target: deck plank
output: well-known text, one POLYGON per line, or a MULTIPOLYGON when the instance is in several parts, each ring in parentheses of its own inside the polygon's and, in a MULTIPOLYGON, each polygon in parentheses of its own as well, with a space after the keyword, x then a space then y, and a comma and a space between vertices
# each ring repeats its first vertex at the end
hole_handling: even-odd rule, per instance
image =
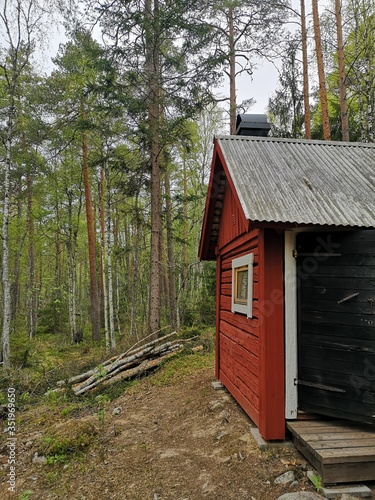
POLYGON ((287 422, 287 427, 292 434, 295 446, 309 461, 321 476, 324 484, 355 482, 370 480, 375 480, 375 427, 365 424, 359 424, 355 422, 349 422, 345 420, 329 419, 323 418, 319 419, 287 422))

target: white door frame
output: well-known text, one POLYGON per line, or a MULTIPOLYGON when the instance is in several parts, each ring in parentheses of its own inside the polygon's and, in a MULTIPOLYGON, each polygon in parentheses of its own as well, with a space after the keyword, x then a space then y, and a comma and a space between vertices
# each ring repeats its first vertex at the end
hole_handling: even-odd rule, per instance
POLYGON ((296 419, 298 411, 298 391, 296 382, 298 377, 297 321, 297 261, 293 254, 295 246, 297 232, 292 230, 286 230, 285 234, 284 259, 284 291, 285 343, 285 419, 296 419))

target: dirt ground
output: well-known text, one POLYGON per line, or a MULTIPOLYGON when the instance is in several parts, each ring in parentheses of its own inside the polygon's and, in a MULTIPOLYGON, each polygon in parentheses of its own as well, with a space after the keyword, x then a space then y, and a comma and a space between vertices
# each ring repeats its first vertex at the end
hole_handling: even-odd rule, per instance
MULTIPOLYGON (((155 386, 147 379, 143 379, 136 388, 126 392, 107 407, 104 414, 90 414, 70 419, 70 425, 92 424, 96 431, 95 440, 81 456, 73 458, 64 464, 33 464, 37 442, 43 434, 43 428, 37 429, 35 422, 43 423, 43 416, 38 413, 21 419, 17 443, 17 495, 10 498, 100 500, 105 499, 140 500, 194 500, 209 499, 222 500, 237 499, 276 500, 282 493, 305 490, 313 492, 313 488, 306 478, 307 463, 292 446, 274 447, 261 452, 250 435, 251 421, 225 390, 215 391, 212 386, 214 375, 213 369, 202 369, 167 386, 155 386), (273 480, 288 470, 294 470, 296 480, 292 485, 275 485, 273 480), (27 425, 27 418, 34 422, 27 425)), ((6 451, 3 440, 1 450, 0 499, 8 498, 6 451)), ((56 426, 67 425, 57 421, 56 426)))

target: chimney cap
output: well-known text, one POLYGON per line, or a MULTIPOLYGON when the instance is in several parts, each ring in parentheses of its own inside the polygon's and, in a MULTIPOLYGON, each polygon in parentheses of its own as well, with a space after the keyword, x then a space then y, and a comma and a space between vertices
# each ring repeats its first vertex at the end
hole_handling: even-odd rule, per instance
POLYGON ((257 136, 266 137, 271 127, 267 120, 267 114, 238 114, 236 122, 236 135, 257 136))

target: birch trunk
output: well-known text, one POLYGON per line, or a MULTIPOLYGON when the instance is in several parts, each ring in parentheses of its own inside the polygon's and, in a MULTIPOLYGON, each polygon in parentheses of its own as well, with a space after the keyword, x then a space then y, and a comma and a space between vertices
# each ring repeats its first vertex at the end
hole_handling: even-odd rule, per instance
POLYGON ((33 187, 32 176, 30 172, 28 172, 27 177, 27 216, 28 238, 29 273, 28 305, 29 309, 29 322, 28 326, 29 334, 29 338, 32 339, 36 333, 36 305, 35 282, 35 265, 34 242, 34 224, 32 211, 33 207, 33 187))
POLYGON ((174 252, 172 224, 172 211, 171 194, 169 173, 166 171, 164 180, 165 184, 165 188, 166 202, 165 203, 166 217, 167 245, 168 267, 168 294, 170 314, 170 322, 173 330, 177 329, 177 312, 176 289, 176 284, 175 282, 176 276, 174 252))
POLYGON ((114 241, 112 228, 110 188, 109 170, 106 166, 105 171, 105 177, 107 189, 106 208, 105 228, 107 255, 107 269, 108 291, 108 312, 109 334, 110 345, 112 349, 116 346, 114 320, 115 322, 114 307, 113 275, 112 252, 114 241))
POLYGON ((3 367, 7 370, 10 366, 10 334, 11 312, 11 290, 9 276, 9 235, 10 197, 10 188, 11 154, 12 145, 13 123, 14 106, 11 106, 10 114, 7 126, 6 151, 6 156, 4 164, 4 183, 3 187, 4 191, 3 217, 2 232, 3 248, 2 271, 3 297, 3 314, 2 337, 2 353, 3 367))
POLYGON ((106 248, 106 238, 105 215, 105 175, 104 170, 105 169, 101 168, 100 175, 100 223, 101 245, 101 271, 102 291, 103 303, 104 321, 105 339, 106 351, 108 352, 111 347, 109 332, 108 315, 108 299, 106 281, 106 267, 107 263, 106 248))
POLYGON ((135 212, 135 218, 134 218, 132 235, 134 252, 133 253, 132 260, 131 285, 132 289, 131 294, 131 304, 130 327, 130 333, 133 338, 133 336, 137 337, 137 326, 136 322, 137 312, 138 288, 139 272, 139 246, 140 242, 139 233, 139 227, 138 204, 138 192, 135 195, 135 204, 134 208, 135 212))

